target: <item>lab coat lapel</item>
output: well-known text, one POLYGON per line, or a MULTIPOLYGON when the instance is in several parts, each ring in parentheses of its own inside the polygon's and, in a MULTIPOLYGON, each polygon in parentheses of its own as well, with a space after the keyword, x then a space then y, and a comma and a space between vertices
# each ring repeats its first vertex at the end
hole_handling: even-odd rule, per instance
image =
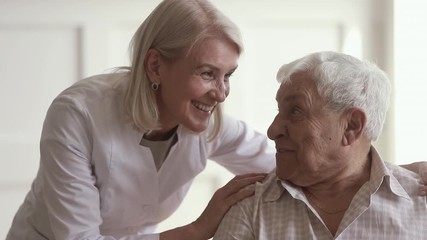
POLYGON ((159 197, 161 202, 177 191, 178 191, 186 184, 192 181, 206 166, 206 155, 201 144, 205 139, 204 135, 193 134, 181 126, 179 126, 177 130, 178 137, 178 141, 171 149, 164 163, 159 172, 159 182, 161 191, 159 197))

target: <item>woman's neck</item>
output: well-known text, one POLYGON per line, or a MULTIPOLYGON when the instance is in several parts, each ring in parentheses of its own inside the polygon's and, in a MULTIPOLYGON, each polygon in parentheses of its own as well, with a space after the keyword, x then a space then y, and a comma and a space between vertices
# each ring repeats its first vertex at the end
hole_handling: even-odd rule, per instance
POLYGON ((145 133, 143 137, 148 140, 155 141, 160 141, 169 139, 176 131, 178 126, 174 126, 176 127, 165 129, 161 129, 149 131, 150 132, 145 133))

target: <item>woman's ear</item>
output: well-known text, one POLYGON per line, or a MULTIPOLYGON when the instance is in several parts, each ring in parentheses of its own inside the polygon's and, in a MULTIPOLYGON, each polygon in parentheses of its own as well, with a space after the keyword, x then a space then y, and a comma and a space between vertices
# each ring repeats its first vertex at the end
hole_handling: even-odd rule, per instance
POLYGON ((344 132, 343 140, 343 144, 346 145, 350 145, 361 137, 366 126, 366 116, 364 112, 360 109, 358 108, 352 108, 345 113, 347 122, 346 128, 344 132))
POLYGON ((146 70, 147 75, 149 79, 152 83, 160 83, 160 68, 161 58, 160 54, 156 49, 150 48, 147 52, 146 56, 145 57, 144 65, 146 70))

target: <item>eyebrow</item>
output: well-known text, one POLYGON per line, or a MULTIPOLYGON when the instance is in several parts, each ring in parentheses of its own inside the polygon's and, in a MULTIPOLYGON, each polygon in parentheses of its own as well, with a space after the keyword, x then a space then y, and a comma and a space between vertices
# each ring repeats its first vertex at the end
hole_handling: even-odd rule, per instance
POLYGON ((279 96, 276 96, 276 101, 278 102, 280 101, 278 100, 283 101, 289 102, 293 100, 303 98, 303 95, 301 94, 291 94, 293 95, 286 96, 283 98, 279 99, 279 96))
MULTIPOLYGON (((217 67, 211 64, 206 63, 204 64, 199 65, 195 68, 198 69, 205 67, 208 67, 214 69, 215 71, 219 71, 220 69, 217 67)), ((233 72, 238 68, 238 64, 237 66, 228 71, 229 72, 233 72)))

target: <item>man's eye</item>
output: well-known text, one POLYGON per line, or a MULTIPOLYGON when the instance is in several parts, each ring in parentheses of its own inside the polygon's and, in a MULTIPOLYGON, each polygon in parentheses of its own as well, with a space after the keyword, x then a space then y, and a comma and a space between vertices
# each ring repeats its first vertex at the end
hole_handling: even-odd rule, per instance
POLYGON ((296 115, 301 114, 301 112, 299 108, 295 107, 293 108, 292 108, 290 112, 291 112, 292 115, 296 115))

